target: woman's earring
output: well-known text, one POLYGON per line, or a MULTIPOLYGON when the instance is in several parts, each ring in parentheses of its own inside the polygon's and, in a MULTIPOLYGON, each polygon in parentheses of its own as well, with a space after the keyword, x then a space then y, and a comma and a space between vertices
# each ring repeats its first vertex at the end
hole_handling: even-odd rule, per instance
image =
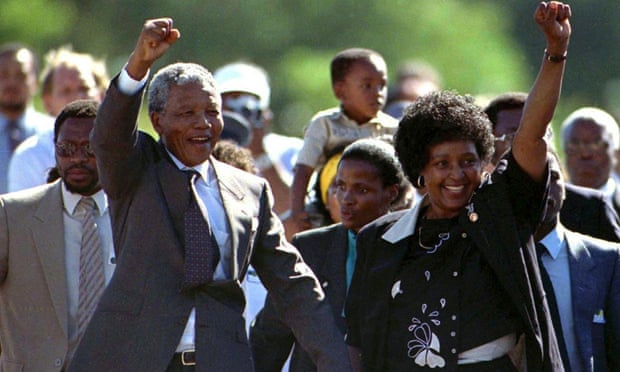
POLYGON ((416 181, 416 184, 417 188, 421 188, 425 186, 424 182, 424 177, 421 175, 419 175, 416 181))

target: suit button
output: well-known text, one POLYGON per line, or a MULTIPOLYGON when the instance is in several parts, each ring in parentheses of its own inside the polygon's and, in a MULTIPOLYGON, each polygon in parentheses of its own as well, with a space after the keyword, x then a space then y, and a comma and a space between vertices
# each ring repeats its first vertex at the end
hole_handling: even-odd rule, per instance
POLYGON ((56 360, 55 358, 54 364, 57 368, 58 367, 62 366, 62 359, 58 358, 56 360))

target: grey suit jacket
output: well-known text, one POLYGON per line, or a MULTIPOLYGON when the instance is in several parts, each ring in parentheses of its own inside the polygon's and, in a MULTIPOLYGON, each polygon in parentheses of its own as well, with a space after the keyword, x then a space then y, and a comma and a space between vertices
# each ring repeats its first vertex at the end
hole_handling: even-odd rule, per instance
MULTIPOLYGON (((345 320, 342 316, 346 295, 346 262, 348 247, 347 229, 341 224, 335 224, 330 226, 309 230, 295 235, 292 240, 292 244, 298 248, 304 260, 316 275, 324 290, 343 338, 346 328, 345 320)), ((297 343, 294 335, 290 328, 283 323, 272 302, 271 296, 267 296, 264 309, 258 314, 250 330, 250 339, 257 372, 268 372, 280 370, 288 357, 292 347, 294 348, 289 367, 289 372, 309 372, 317 369, 303 349, 297 343)))
POLYGON ((0 196, 0 341, 2 348, 0 359, 0 371, 60 371, 64 363, 68 350, 68 327, 67 292, 62 207, 61 185, 59 181, 54 183, 15 193, 0 196))
POLYGON ((230 262, 231 278, 214 282, 193 293, 181 292, 184 267, 183 213, 190 200, 186 177, 170 160, 162 144, 138 130, 136 121, 141 100, 140 93, 130 97, 119 92, 114 79, 101 106, 91 140, 97 155, 101 181, 109 199, 117 261, 115 274, 103 295, 69 370, 76 371, 100 370, 111 371, 164 371, 169 363, 179 342, 191 309, 196 308, 195 342, 198 371, 252 371, 253 367, 243 316, 245 301, 240 285, 251 262, 267 289, 275 295, 277 305, 318 364, 323 369, 350 370, 347 352, 318 282, 295 248, 285 241, 282 225, 272 211, 272 195, 265 180, 212 160, 231 235, 230 262))
POLYGON ((569 267, 571 278, 571 289, 575 334, 581 358, 585 371, 620 371, 620 245, 596 239, 566 230, 567 245, 569 254, 569 267))

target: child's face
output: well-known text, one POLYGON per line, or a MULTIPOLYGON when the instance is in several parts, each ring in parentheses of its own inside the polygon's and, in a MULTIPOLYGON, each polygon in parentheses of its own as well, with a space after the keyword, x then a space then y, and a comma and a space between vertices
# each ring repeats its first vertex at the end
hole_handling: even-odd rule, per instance
POLYGON ((353 64, 350 69, 344 80, 335 83, 334 90, 337 97, 340 101, 346 115, 350 118, 361 124, 366 122, 375 116, 383 107, 385 103, 387 92, 387 68, 383 58, 372 55, 370 59, 361 59, 353 64))

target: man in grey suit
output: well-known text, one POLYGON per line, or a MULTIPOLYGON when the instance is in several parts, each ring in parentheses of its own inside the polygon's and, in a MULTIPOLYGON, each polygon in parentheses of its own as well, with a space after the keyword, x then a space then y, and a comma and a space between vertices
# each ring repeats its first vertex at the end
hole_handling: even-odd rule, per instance
POLYGON ((126 66, 113 81, 102 104, 92 137, 104 189, 109 197, 115 245, 118 257, 116 271, 102 298, 70 367, 69 371, 250 371, 254 369, 243 317, 245 301, 241 284, 250 263, 275 299, 276 305, 320 370, 346 371, 351 369, 346 348, 316 277, 302 260, 297 250, 285 240, 282 225, 274 213, 271 192, 265 180, 214 160, 210 155, 222 129, 221 100, 212 76, 204 67, 191 63, 177 63, 164 67, 153 77, 148 90, 150 119, 161 140, 157 142, 147 134, 138 131, 136 121, 141 101, 141 93, 151 66, 181 36, 169 18, 147 20, 126 66), (195 217, 196 209, 200 210, 200 222, 195 217), (187 177, 186 170, 199 175, 187 177), (194 239, 205 242, 199 248, 194 239))
POLYGON ((106 198, 100 186, 95 158, 89 144, 89 134, 93 126, 98 107, 96 101, 76 101, 66 106, 56 119, 54 134, 56 166, 61 179, 46 185, 0 196, 0 342, 3 350, 0 359, 0 371, 61 371, 68 365, 85 327, 80 327, 82 316, 91 316, 95 307, 82 307, 86 300, 96 301, 97 297, 81 296, 83 277, 80 271, 83 232, 82 225, 85 212, 81 208, 81 200, 85 197, 96 204, 94 219, 98 239, 93 238, 94 260, 99 265, 97 271, 98 293, 102 293, 105 282, 110 279, 115 266, 111 227, 106 198))
POLYGON ((584 371, 620 371, 620 245, 597 239, 568 230, 559 222, 558 217, 564 198, 564 182, 557 153, 549 152, 550 179, 547 200, 547 209, 543 222, 536 232, 535 239, 545 246, 540 259, 549 277, 552 288, 545 288, 550 303, 554 298, 558 309, 556 315, 550 304, 558 337, 563 336, 567 360, 563 361, 573 372, 584 371))

